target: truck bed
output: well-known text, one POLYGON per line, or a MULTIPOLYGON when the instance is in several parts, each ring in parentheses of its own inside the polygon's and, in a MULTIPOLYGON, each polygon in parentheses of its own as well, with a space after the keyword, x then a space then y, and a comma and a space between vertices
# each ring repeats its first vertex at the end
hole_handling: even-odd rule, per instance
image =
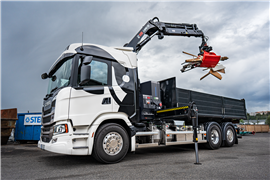
MULTIPOLYGON (((239 100, 226 97, 208 94, 180 88, 177 88, 176 85, 175 77, 161 81, 159 81, 160 85, 161 93, 161 100, 165 109, 187 106, 190 102, 194 101, 198 109, 199 122, 204 120, 208 121, 210 117, 211 118, 216 120, 225 121, 231 121, 235 120, 246 119, 246 113, 245 100, 243 99, 239 100)), ((176 117, 183 118, 180 114, 171 115, 176 117)), ((171 117, 167 114, 166 116, 171 117)))

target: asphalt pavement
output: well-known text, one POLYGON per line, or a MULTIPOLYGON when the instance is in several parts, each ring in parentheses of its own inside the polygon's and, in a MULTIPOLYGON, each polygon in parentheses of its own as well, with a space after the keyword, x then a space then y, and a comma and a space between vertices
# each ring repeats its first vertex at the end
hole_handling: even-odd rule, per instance
POLYGON ((1 180, 34 179, 38 180, 47 179, 261 179, 270 179, 270 133, 258 133, 254 135, 248 135, 239 140, 239 143, 230 148, 222 147, 217 150, 209 150, 199 145, 199 159, 202 165, 195 165, 195 156, 194 145, 182 145, 151 148, 137 149, 135 154, 129 153, 121 163, 105 165, 98 163, 90 156, 73 156, 57 154, 41 150, 37 146, 37 144, 10 144, 1 146, 1 180))

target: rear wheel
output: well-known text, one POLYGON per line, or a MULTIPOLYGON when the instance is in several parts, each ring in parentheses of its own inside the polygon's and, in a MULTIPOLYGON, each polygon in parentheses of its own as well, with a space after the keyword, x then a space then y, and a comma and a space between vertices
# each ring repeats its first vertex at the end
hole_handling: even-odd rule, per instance
POLYGON ((235 144, 236 136, 234 130, 232 126, 227 126, 225 129, 225 146, 230 147, 234 145, 235 144))
POLYGON ((128 135, 125 129, 121 126, 117 124, 113 123, 109 123, 109 124, 102 125, 96 134, 95 139, 93 153, 93 157, 98 161, 104 163, 116 163, 121 161, 126 155, 128 151, 129 147, 129 142, 128 135))
POLYGON ((208 142, 207 143, 207 147, 210 149, 218 149, 221 145, 222 141, 221 132, 219 128, 216 124, 212 124, 209 128, 209 134, 207 134, 207 138, 208 142))

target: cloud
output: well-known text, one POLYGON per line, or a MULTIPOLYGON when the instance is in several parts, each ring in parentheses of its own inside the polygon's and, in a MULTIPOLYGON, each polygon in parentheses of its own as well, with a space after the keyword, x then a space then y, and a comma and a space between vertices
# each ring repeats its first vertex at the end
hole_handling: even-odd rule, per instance
POLYGON ((1 37, 2 49, 1 59, 2 63, 1 102, 2 108, 18 107, 19 112, 40 112, 44 95, 47 90, 47 81, 40 80, 40 75, 48 70, 55 60, 69 44, 81 42, 81 33, 84 32, 84 42, 112 46, 121 46, 130 41, 146 22, 156 16, 163 22, 188 23, 195 23, 209 38, 209 45, 213 46, 213 51, 222 56, 229 56, 229 60, 222 63, 226 66, 226 73, 221 81, 212 76, 207 77, 203 81, 198 80, 207 72, 199 68, 185 73, 180 72, 182 62, 190 57, 181 53, 186 51, 194 54, 198 54, 198 47, 201 42, 201 38, 171 37, 166 37, 162 40, 158 40, 156 36, 138 53, 139 74, 141 82, 151 80, 159 81, 176 75, 178 87, 213 94, 240 99, 245 97, 247 106, 249 112, 264 110, 269 110, 269 2, 263 2, 128 2, 2 2, 2 33, 1 37))

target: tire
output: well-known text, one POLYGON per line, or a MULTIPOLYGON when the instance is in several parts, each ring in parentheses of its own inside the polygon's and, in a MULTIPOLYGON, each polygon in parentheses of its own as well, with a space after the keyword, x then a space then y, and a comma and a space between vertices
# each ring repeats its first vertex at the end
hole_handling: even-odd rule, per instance
POLYGON ((129 137, 125 129, 121 126, 117 124, 113 123, 109 123, 109 124, 102 125, 97 132, 95 137, 93 151, 93 157, 98 161, 102 163, 108 163, 106 164, 120 162, 126 155, 128 151, 129 147, 129 137))
POLYGON ((222 140, 221 131, 217 124, 212 124, 209 128, 209 133, 207 135, 207 141, 208 141, 206 145, 207 147, 208 148, 213 150, 215 149, 219 149, 222 143, 222 140))
POLYGON ((225 135, 224 133, 225 137, 225 142, 224 140, 225 146, 230 147, 231 147, 235 144, 236 138, 236 136, 234 128, 231 126, 227 126, 225 129, 225 135))

